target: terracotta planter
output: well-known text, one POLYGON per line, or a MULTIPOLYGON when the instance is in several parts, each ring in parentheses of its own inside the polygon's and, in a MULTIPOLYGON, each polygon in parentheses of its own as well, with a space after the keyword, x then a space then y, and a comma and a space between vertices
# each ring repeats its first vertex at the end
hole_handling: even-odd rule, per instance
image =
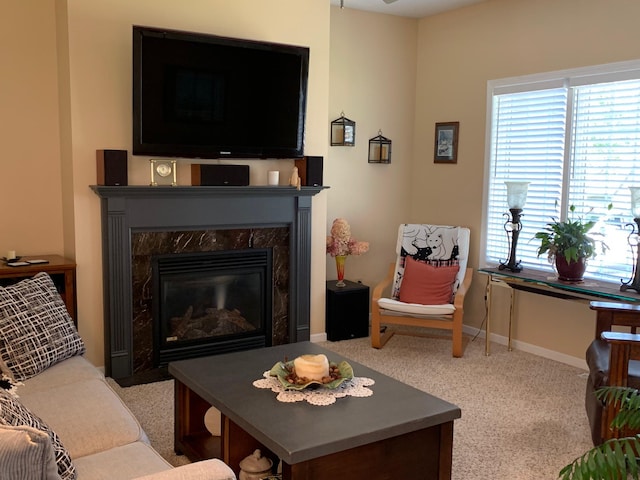
POLYGON ((565 281, 582 281, 586 266, 586 258, 580 258, 576 261, 567 262, 566 258, 562 255, 556 255, 555 260, 556 269, 559 279, 565 281))

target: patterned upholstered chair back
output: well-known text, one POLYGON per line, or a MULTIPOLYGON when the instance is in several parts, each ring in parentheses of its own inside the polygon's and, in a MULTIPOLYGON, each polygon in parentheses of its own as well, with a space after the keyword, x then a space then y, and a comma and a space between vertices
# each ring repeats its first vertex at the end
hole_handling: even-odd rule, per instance
POLYGON ((409 256, 416 260, 431 264, 435 266, 442 266, 459 265, 459 269, 453 289, 454 296, 458 287, 464 280, 467 265, 469 248, 470 230, 464 227, 422 224, 400 224, 398 231, 398 236, 396 246, 396 252, 397 256, 392 289, 392 299, 398 300, 403 277, 406 257, 409 256))

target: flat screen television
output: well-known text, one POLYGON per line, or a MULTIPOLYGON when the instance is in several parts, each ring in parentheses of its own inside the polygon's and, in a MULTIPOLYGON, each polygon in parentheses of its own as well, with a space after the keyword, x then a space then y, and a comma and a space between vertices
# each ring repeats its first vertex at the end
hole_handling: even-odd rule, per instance
POLYGON ((308 47, 295 46, 138 26, 133 26, 133 154, 193 158, 298 158, 303 156, 309 53, 308 47))

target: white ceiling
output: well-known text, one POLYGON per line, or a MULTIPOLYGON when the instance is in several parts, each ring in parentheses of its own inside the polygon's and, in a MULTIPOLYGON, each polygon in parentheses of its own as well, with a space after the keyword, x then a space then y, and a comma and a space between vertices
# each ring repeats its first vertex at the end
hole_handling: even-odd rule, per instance
MULTIPOLYGON (((392 3, 388 4, 383 0, 342 0, 345 8, 349 8, 406 17, 420 18, 484 1, 485 0, 397 0, 392 3)), ((330 0, 331 5, 340 6, 341 0, 330 0)))

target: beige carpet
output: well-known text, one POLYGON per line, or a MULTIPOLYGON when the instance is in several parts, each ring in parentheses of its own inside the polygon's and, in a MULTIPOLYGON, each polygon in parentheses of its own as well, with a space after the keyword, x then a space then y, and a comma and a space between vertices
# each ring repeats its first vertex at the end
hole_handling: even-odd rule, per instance
MULTIPOLYGON (((555 479, 563 466, 591 447, 589 431, 584 406, 585 371, 519 351, 508 352, 505 347, 493 344, 491 357, 484 356, 484 340, 465 340, 465 356, 460 359, 451 358, 451 340, 434 337, 419 337, 395 335, 382 350, 371 349, 368 338, 336 342, 325 342, 320 345, 415 387, 453 403, 461 407, 462 417, 454 423, 453 480, 530 480, 555 479)), ((140 421, 155 448, 173 464, 186 463, 185 458, 173 455, 173 381, 122 388, 110 382, 140 421)))

